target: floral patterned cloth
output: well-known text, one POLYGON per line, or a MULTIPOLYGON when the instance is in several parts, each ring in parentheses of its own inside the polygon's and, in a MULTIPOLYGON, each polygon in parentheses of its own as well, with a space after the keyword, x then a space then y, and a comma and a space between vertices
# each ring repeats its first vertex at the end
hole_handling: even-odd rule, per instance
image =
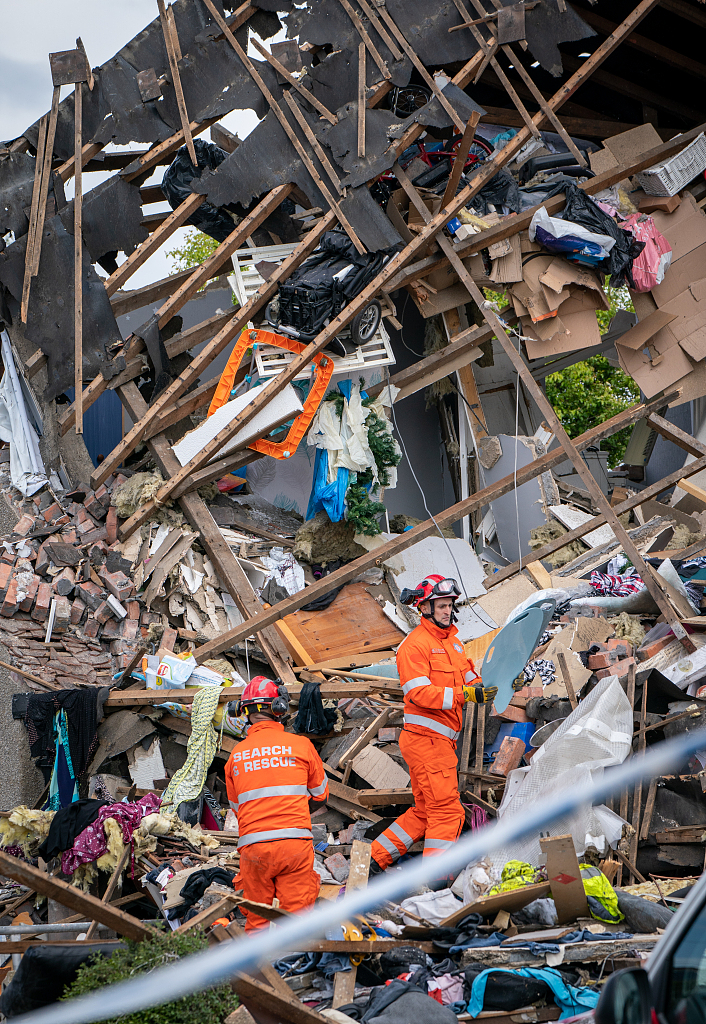
POLYGON ((146 815, 156 812, 160 805, 160 798, 155 794, 150 793, 134 803, 116 803, 105 806, 100 809, 97 819, 77 836, 72 848, 62 853, 62 873, 71 874, 82 864, 94 862, 107 851, 108 842, 104 827, 105 819, 112 818, 116 820, 121 830, 124 844, 130 843, 134 832, 146 815))

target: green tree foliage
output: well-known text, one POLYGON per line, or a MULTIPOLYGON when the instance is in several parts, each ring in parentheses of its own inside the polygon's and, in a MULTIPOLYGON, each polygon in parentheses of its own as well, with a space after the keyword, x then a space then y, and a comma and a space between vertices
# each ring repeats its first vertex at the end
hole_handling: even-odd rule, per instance
MULTIPOLYGON (((63 998, 71 999, 154 970, 207 948, 208 942, 202 934, 193 932, 181 934, 173 932, 168 934, 161 933, 140 943, 130 942, 107 957, 97 956, 79 968, 77 979, 67 990, 63 998)), ((182 1024, 185 1020, 202 1024, 220 1024, 238 1005, 238 999, 228 985, 223 985, 159 1006, 149 1008, 110 1019, 106 1024, 182 1024)))
MULTIPOLYGON (((595 355, 546 377, 546 394, 569 436, 573 438, 612 417, 639 400, 640 390, 634 380, 619 368, 612 366, 603 355, 595 355)), ((612 318, 618 309, 634 309, 627 288, 613 289, 607 286, 606 291, 610 304, 610 310, 596 312, 601 333, 605 333, 612 318)), ((618 465, 623 458, 633 427, 627 427, 601 442, 601 448, 609 453, 608 463, 612 467, 618 465)))
POLYGON ((190 229, 187 233, 183 244, 173 250, 167 251, 166 255, 172 259, 172 272, 175 273, 196 267, 213 254, 219 244, 216 240, 196 229, 190 229))

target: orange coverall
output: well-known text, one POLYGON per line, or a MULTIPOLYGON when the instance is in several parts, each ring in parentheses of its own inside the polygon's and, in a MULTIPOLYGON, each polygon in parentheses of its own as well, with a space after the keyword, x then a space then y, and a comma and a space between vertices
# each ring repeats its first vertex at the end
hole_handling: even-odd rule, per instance
MULTIPOLYGON (((328 796, 328 782, 321 759, 312 744, 306 737, 284 732, 283 723, 266 721, 252 724, 246 738, 233 749, 226 767, 226 785, 230 804, 237 814, 239 829, 240 873, 233 882, 236 889, 242 885, 246 899, 270 904, 276 896, 283 910, 296 911, 312 905, 319 894, 320 876, 313 870, 314 854, 308 801, 310 797, 317 801, 325 801, 328 796)), ((250 911, 245 911, 247 919, 245 931, 267 926, 268 921, 250 911)))
POLYGON ((399 646, 396 660, 404 695, 404 726, 399 741, 400 749, 409 769, 415 803, 372 843, 372 856, 382 869, 387 868, 424 836, 425 840, 423 856, 430 856, 443 852, 458 838, 465 817, 458 790, 456 742, 461 730, 464 699, 463 684, 480 684, 480 679, 457 636, 458 631, 454 625, 443 630, 425 617, 399 646))

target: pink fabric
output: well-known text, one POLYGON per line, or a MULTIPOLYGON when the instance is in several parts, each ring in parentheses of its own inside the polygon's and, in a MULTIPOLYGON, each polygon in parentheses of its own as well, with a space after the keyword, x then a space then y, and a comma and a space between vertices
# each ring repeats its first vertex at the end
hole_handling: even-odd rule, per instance
POLYGON ((103 825, 107 818, 114 818, 121 828, 124 844, 131 843, 133 833, 146 815, 158 811, 160 804, 160 797, 150 793, 134 803, 117 803, 105 806, 100 809, 97 819, 77 836, 72 848, 62 853, 62 873, 71 875, 80 864, 93 862, 107 851, 107 839, 103 825))
POLYGON ((668 241, 658 230, 652 217, 637 213, 626 219, 621 227, 631 232, 636 240, 645 242, 645 249, 633 260, 632 272, 636 292, 647 292, 662 281, 664 275, 671 262, 672 250, 668 241))
POLYGON ((430 978, 427 982, 428 995, 435 999, 443 1005, 450 1005, 463 1000, 463 980, 456 975, 446 974, 436 978, 430 978))

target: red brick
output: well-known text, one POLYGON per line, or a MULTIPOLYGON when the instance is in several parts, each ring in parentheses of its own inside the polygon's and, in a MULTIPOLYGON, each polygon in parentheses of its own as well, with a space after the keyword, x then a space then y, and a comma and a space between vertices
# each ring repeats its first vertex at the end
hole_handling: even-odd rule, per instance
POLYGON ((588 660, 588 667, 592 670, 604 669, 620 660, 618 653, 614 651, 603 651, 595 654, 589 655, 588 660))
POLYGON ((83 627, 83 632, 86 637, 96 637, 99 635, 101 628, 101 624, 93 617, 93 613, 89 612, 87 620, 83 627))
POLYGON ((529 720, 523 707, 514 706, 510 703, 503 712, 496 712, 494 707, 490 717, 498 717, 504 721, 510 721, 518 723, 527 723, 529 720))
POLYGON ((629 666, 635 664, 635 658, 629 657, 618 661, 608 668, 600 669, 595 673, 597 678, 600 679, 614 675, 620 678, 627 675, 629 666))
POLYGON ((653 657, 671 643, 676 638, 670 631, 667 636, 651 642, 650 644, 639 647, 636 653, 636 657, 639 662, 645 661, 653 657))
POLYGON ((14 527, 12 532, 20 536, 24 537, 33 529, 35 522, 34 516, 24 513, 14 527))
POLYGON ((112 611, 106 601, 103 601, 98 607, 93 614, 93 616, 99 623, 104 624, 113 617, 112 611))
POLYGON ((89 608, 93 610, 98 607, 104 596, 104 591, 96 584, 91 579, 78 584, 77 589, 77 596, 86 603, 89 608))
POLYGON ((32 619, 39 622, 43 622, 47 619, 53 595, 52 589, 49 584, 45 582, 41 582, 38 588, 34 608, 31 613, 32 619))
POLYGON ((69 523, 71 520, 69 515, 65 514, 53 520, 53 525, 63 525, 69 523))
POLYGON ((114 491, 118 487, 127 482, 128 477, 127 477, 121 473, 118 473, 114 480, 111 490, 114 491))
POLYGON ((71 567, 67 566, 54 576, 52 583, 52 587, 57 594, 68 597, 73 592, 75 585, 75 574, 71 567))
POLYGON ((106 513, 106 508, 99 500, 94 492, 89 491, 84 500, 84 506, 89 515, 99 520, 105 517, 106 513))
POLYGON ((96 497, 106 510, 110 507, 110 493, 105 484, 101 484, 96 490, 95 493, 96 497))
POLYGON ((93 521, 84 507, 81 505, 79 508, 77 515, 76 513, 77 524, 82 524, 88 522, 93 524, 93 521))
POLYGON ((80 623, 86 608, 86 604, 76 597, 71 606, 71 610, 70 621, 72 625, 77 625, 80 623))
POLYGON ((4 590, 8 587, 12 574, 12 566, 5 563, 0 563, 0 591, 4 590))
POLYGON ((63 542, 67 544, 75 545, 77 543, 78 537, 75 529, 71 528, 69 529, 61 531, 61 537, 63 542))
POLYGON ((16 612, 18 607, 17 582, 14 577, 10 582, 0 611, 0 615, 10 617, 16 612))
POLYGON ((15 559, 16 556, 10 551, 3 548, 0 554, 0 561, 11 566, 14 565, 15 559))
POLYGON ((35 563, 35 571, 40 575, 44 575, 50 563, 50 559, 48 553, 46 553, 45 548, 47 541, 46 541, 40 545, 37 553, 37 557, 35 563))
POLYGON ((125 602, 125 604, 129 619, 140 620, 140 603, 136 600, 129 600, 125 602))
POLYGON ((105 569, 101 569, 98 574, 108 591, 118 600, 122 603, 125 599, 129 599, 134 592, 134 583, 121 570, 113 573, 108 573, 105 569))
POLYGON ((177 640, 177 631, 170 627, 166 627, 160 642, 160 646, 172 651, 174 650, 174 646, 177 640))
POLYGON ((110 618, 103 626, 102 636, 104 640, 111 640, 119 638, 121 635, 121 622, 114 618, 110 618))
POLYGON ((507 776, 509 772, 518 767, 525 751, 525 744, 519 737, 505 736, 496 755, 493 763, 489 770, 491 774, 503 776, 507 776))
POLYGON ((402 730, 398 727, 384 727, 378 730, 378 740, 381 742, 398 742, 402 730))
POLYGON ((40 579, 37 575, 33 575, 32 579, 26 590, 26 597, 21 601, 19 606, 21 611, 26 612, 30 612, 37 593, 38 588, 40 584, 40 579))
POLYGON ((87 517, 84 521, 79 521, 76 529, 80 544, 86 543, 86 536, 96 531, 96 525, 90 517, 87 517))
POLYGON ((324 859, 324 864, 337 881, 343 883, 348 877, 350 867, 348 862, 344 856, 340 853, 336 853, 324 859))
POLYGON ((55 502, 42 511, 43 517, 47 523, 51 523, 56 518, 62 516, 62 508, 55 502))
POLYGON ((69 627, 71 612, 71 603, 67 597, 59 595, 55 599, 55 616, 53 629, 63 630, 69 627))
POLYGON ((80 543, 83 544, 94 544, 100 541, 103 541, 107 539, 107 530, 103 527, 95 529, 84 535, 80 543))
POLYGON ((161 620, 159 613, 144 611, 142 611, 140 615, 140 625, 149 627, 153 623, 159 623, 161 620))
POLYGON ((116 542, 118 538, 118 520, 117 511, 114 506, 110 506, 107 512, 105 525, 108 543, 112 544, 116 542))

